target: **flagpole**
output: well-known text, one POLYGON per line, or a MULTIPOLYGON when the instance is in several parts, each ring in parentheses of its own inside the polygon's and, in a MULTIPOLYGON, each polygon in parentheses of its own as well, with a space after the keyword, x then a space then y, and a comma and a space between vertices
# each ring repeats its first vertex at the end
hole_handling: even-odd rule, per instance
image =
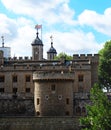
POLYGON ((38 23, 35 27, 36 30, 37 28, 37 37, 38 35, 38 30, 41 29, 41 40, 42 38, 42 25, 38 25, 38 23))
POLYGON ((42 25, 41 27, 41 41, 42 39, 42 25))

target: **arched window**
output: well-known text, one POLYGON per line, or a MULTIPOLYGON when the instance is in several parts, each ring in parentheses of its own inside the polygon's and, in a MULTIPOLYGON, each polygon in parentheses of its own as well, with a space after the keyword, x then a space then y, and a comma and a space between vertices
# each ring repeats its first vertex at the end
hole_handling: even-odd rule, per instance
POLYGON ((81 115, 81 108, 78 106, 76 109, 76 115, 81 115))
POLYGON ((86 115, 86 108, 84 107, 82 107, 82 115, 86 115))
POLYGON ((40 114, 40 112, 38 111, 36 113, 38 117, 40 114))

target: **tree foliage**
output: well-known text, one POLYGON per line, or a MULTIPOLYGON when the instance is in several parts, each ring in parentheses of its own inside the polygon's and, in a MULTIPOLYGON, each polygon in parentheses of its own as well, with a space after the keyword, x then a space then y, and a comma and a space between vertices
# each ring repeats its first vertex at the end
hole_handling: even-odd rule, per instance
POLYGON ((54 58, 55 60, 59 60, 63 58, 66 60, 72 60, 73 58, 73 57, 68 55, 65 53, 62 52, 58 54, 59 55, 54 58))
POLYGON ((87 108, 87 115, 86 117, 82 117, 80 120, 81 125, 86 127, 81 130, 111 130, 111 100, 108 99, 107 95, 105 95, 105 93, 98 87, 100 86, 96 84, 91 90, 91 94, 90 97, 91 101, 91 105, 87 105, 86 110, 87 108))
POLYGON ((111 88, 111 41, 107 41, 104 46, 104 48, 100 50, 99 55, 100 55, 99 68, 99 80, 101 87, 106 89, 108 92, 111 88))

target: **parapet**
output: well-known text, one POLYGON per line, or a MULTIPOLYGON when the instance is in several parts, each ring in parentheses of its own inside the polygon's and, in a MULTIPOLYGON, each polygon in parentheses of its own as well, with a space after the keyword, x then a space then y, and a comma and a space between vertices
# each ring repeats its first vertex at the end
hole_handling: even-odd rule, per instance
POLYGON ((87 60, 87 59, 91 61, 92 62, 98 62, 99 60, 99 54, 93 54, 95 55, 91 54, 85 54, 87 55, 83 54, 78 55, 80 54, 74 54, 73 56, 73 60, 87 60))
POLYGON ((38 80, 36 81, 40 80, 39 81, 44 80, 48 81, 46 80, 68 80, 71 81, 69 80, 73 81, 74 79, 74 73, 64 72, 65 71, 56 72, 52 71, 54 72, 49 71, 51 72, 41 71, 43 72, 34 72, 33 75, 33 80, 38 80))
POLYGON ((32 57, 24 56, 26 57, 8 57, 7 60, 12 61, 19 61, 24 60, 24 61, 28 60, 32 60, 32 57))

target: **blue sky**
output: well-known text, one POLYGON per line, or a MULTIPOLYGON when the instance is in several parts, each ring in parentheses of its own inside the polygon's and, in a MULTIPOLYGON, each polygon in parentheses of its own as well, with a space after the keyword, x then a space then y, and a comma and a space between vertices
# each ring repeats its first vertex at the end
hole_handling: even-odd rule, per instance
MULTIPOLYGON (((98 52, 103 46, 106 41, 111 39, 111 0, 52 0, 15 0, 0 0, 0 22, 1 20, 0 29, 0 35, 2 36, 3 35, 5 39, 5 46, 7 46, 11 47, 11 56, 18 56, 16 57, 23 56, 31 56, 31 42, 35 39, 36 35, 35 25, 38 24, 42 24, 42 38, 44 45, 44 56, 45 58, 47 52, 50 47, 50 41, 51 43, 50 37, 52 34, 53 38, 53 42, 54 46, 58 53, 63 52, 64 52, 70 55, 77 54, 83 54, 83 53, 87 54, 91 53, 93 54, 98 52)), ((39 35, 41 39, 41 30, 39 30, 39 35)))

